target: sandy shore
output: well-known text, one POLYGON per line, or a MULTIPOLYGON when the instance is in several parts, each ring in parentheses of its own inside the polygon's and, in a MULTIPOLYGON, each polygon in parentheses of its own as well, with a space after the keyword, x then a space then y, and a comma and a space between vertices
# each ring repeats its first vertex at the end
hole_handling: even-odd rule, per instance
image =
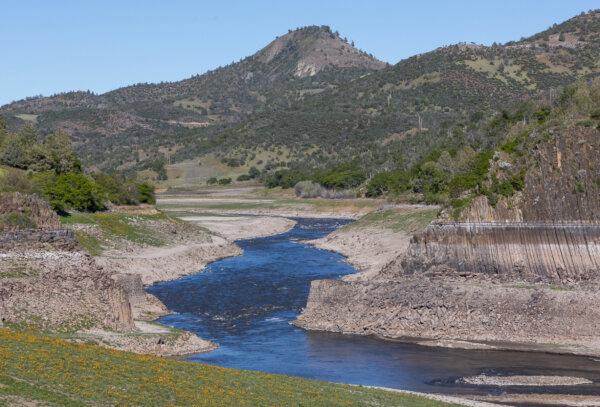
POLYGON ((144 285, 148 285, 156 282, 176 279, 202 270, 210 262, 226 257, 239 255, 242 253, 241 249, 223 237, 212 236, 209 242, 194 243, 163 247, 141 248, 137 250, 126 252, 114 250, 105 252, 102 256, 98 256, 98 262, 104 267, 119 273, 140 275, 144 285))
POLYGON ((180 219, 194 223, 209 230, 214 233, 224 237, 229 240, 248 239, 273 235, 283 233, 294 227, 296 221, 283 217, 249 216, 181 216, 180 219))
POLYGON ((357 228, 350 226, 341 228, 322 238, 307 242, 318 248, 333 251, 344 255, 351 264, 361 272, 346 276, 342 279, 349 281, 373 277, 386 265, 406 250, 411 236, 406 233, 378 227, 357 228))

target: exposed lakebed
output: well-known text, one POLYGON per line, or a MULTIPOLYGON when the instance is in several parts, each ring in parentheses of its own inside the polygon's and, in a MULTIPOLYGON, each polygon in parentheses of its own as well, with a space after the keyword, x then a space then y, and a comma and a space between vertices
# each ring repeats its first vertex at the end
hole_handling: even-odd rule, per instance
POLYGON ((313 247, 301 241, 323 237, 348 221, 330 219, 297 219, 297 225, 286 233, 268 237, 237 241, 244 251, 242 256, 228 258, 209 264, 204 271, 176 280, 155 284, 147 290, 159 297, 174 313, 159 319, 160 323, 191 331, 218 344, 219 348, 212 352, 189 356, 187 360, 228 367, 286 374, 337 382, 388 387, 428 392, 451 393, 551 392, 573 394, 600 394, 600 363, 592 358, 534 353, 447 349, 393 342, 367 337, 305 331, 290 324, 305 305, 311 281, 316 279, 337 278, 357 271, 340 255, 313 247), (461 383, 458 378, 483 374, 497 375, 553 375, 583 377, 595 383, 570 386, 554 386, 550 388, 527 386, 499 387, 461 383))

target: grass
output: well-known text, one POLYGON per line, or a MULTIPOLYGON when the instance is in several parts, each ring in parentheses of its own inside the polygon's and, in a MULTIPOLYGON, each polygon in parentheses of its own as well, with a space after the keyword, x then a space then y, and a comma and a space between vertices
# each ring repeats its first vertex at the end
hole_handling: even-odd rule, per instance
POLYGON ((441 402, 429 400, 418 396, 262 373, 229 369, 195 363, 116 351, 85 344, 72 344, 59 339, 44 337, 28 333, 0 329, 0 405, 9 404, 18 405, 40 403, 65 406, 97 405, 146 406, 181 405, 192 406, 353 406, 357 405, 422 407, 449 405, 441 402))
POLYGON ((387 210, 372 212, 364 216, 357 221, 345 227, 358 228, 377 226, 382 226, 397 232, 401 232, 413 233, 424 228, 436 218, 437 214, 437 209, 423 209, 411 211, 391 209, 387 210))
POLYGON ((78 241, 86 250, 89 254, 93 256, 97 256, 101 255, 104 249, 100 240, 96 237, 79 230, 76 230, 75 234, 78 241))
MULTIPOLYGON (((162 213, 154 215, 134 215, 119 213, 76 213, 70 215, 61 217, 62 224, 67 225, 81 224, 88 225, 93 225, 99 227, 103 235, 109 238, 120 238, 128 240, 135 243, 153 246, 160 246, 164 244, 163 240, 149 228, 143 225, 144 221, 161 220, 171 220, 171 218, 162 213)), ((82 231, 78 231, 76 235, 80 243, 93 255, 99 255, 102 251, 102 242, 101 240, 82 231)))
POLYGON ((33 124, 37 123, 37 121, 38 115, 34 114, 17 114, 15 116, 23 120, 33 124))

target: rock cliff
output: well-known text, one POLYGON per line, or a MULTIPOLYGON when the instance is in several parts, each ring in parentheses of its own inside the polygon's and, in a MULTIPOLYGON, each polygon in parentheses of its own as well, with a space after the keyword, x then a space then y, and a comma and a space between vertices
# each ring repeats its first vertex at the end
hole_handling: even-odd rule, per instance
POLYGON ((362 334, 456 346, 488 346, 600 355, 600 331, 596 322, 600 312, 600 198, 600 127, 585 117, 600 117, 595 111, 583 114, 582 106, 598 106, 592 102, 599 94, 600 84, 596 82, 588 88, 584 86, 574 90, 575 108, 563 103, 548 123, 525 128, 520 125, 510 147, 496 153, 490 165, 489 177, 481 187, 488 194, 475 197, 454 223, 447 215, 414 235, 407 250, 367 280, 313 281, 306 308, 295 323, 303 328, 362 334), (498 193, 494 186, 511 179, 517 187, 521 176, 524 186, 514 193, 498 193))

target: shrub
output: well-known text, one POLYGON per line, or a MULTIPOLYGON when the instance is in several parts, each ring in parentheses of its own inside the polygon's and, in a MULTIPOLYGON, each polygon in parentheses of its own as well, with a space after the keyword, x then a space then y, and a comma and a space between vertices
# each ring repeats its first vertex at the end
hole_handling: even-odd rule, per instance
POLYGON ((221 185, 227 185, 231 184, 232 180, 231 178, 222 178, 218 180, 218 184, 221 185))
POLYGON ((26 213, 11 212, 4 214, 0 214, 0 231, 4 230, 27 229, 32 229, 37 227, 35 221, 26 213))
POLYGON ((283 170, 279 170, 267 176, 264 181, 265 185, 269 188, 281 187, 285 189, 294 187, 298 182, 309 179, 307 175, 302 172, 294 170, 288 169, 283 170))
POLYGON ((379 173, 372 177, 367 184, 366 188, 367 188, 365 195, 368 197, 377 197, 389 192, 394 192, 396 193, 403 192, 411 188, 410 177, 406 172, 399 170, 395 171, 388 171, 379 173))
POLYGON ((328 188, 338 188, 342 189, 355 188, 364 182, 366 178, 364 171, 350 164, 348 165, 343 165, 335 167, 331 169, 318 172, 313 178, 314 181, 328 188))
POLYGON ((249 169, 248 174, 251 179, 258 178, 256 177, 260 176, 260 171, 254 166, 249 169))
POLYGON ((138 201, 141 203, 152 204, 156 204, 155 189, 154 185, 147 183, 144 182, 137 184, 138 197, 138 201))
POLYGON ((3 174, 0 174, 0 193, 5 192, 20 192, 29 194, 33 194, 40 191, 36 188, 36 186, 26 175, 24 171, 8 168, 10 169, 5 170, 3 174))
POLYGON ((68 210, 87 211, 91 212, 105 209, 104 201, 105 197, 100 187, 89 177, 81 173, 68 173, 46 179, 44 187, 44 193, 53 208, 58 212, 66 213, 68 210))

